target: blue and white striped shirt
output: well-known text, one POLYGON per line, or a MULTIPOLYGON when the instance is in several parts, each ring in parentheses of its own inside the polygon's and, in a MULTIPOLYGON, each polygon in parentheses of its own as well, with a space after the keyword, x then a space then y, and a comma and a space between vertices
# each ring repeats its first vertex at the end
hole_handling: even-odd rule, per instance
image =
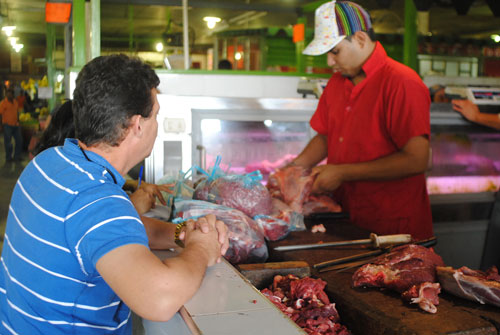
POLYGON ((84 156, 75 139, 67 139, 62 147, 50 148, 34 158, 21 174, 13 192, 9 210, 0 267, 0 334, 131 334, 130 310, 110 288, 96 270, 96 264, 100 257, 118 247, 128 244, 149 245, 146 233, 138 215, 123 189, 124 179, 104 158, 92 152, 86 151, 89 160, 84 156))

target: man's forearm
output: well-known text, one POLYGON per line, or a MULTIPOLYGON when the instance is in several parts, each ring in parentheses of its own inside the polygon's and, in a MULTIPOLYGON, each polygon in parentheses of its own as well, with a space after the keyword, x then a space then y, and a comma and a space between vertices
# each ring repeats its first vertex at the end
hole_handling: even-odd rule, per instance
POLYGON ((157 219, 141 216, 141 219, 145 227, 149 242, 149 247, 152 249, 168 249, 176 247, 174 240, 174 236, 176 225, 172 223, 162 221, 157 219))
POLYGON ((343 181, 366 180, 386 180, 402 178, 425 172, 427 168, 429 155, 429 147, 428 140, 423 137, 415 137, 410 140, 403 150, 394 153, 384 157, 371 161, 353 164, 346 164, 342 165, 343 177, 343 181))
POLYGON ((480 124, 494 128, 500 130, 500 114, 479 113, 478 114, 475 121, 480 124))
POLYGON ((318 134, 312 138, 305 148, 293 162, 298 165, 302 166, 306 168, 310 168, 316 165, 320 162, 327 157, 328 152, 327 141, 327 137, 324 135, 318 134))

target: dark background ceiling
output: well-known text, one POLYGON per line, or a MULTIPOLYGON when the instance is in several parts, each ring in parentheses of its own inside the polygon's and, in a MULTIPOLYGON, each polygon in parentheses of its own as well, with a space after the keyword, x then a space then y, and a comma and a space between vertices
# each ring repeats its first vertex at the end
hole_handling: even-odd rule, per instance
MULTIPOLYGON (((182 13, 181 0, 134 0, 130 1, 120 0, 101 0, 101 32, 103 49, 107 46, 127 47, 131 30, 136 40, 151 40, 160 38, 166 33, 180 33, 182 29, 182 13), (129 24, 130 6, 132 6, 133 20, 133 29, 129 24)), ((202 18, 206 16, 218 16, 224 21, 217 25, 229 29, 238 29, 272 27, 288 27, 297 22, 298 10, 304 6, 316 2, 303 0, 222 0, 191 0, 189 4, 189 26, 191 35, 197 45, 210 44, 212 40, 211 33, 202 18), (238 19, 246 16, 251 20, 238 19)), ((486 39, 493 33, 500 34, 500 17, 495 17, 486 0, 474 0, 466 16, 457 14, 453 4, 465 0, 419 0, 417 1, 432 3, 429 12, 429 31, 433 36, 486 39)), ((2 21, 17 25, 16 34, 25 45, 34 44, 45 45, 45 0, 0 0, 2 21)), ((355 1, 366 8, 371 14, 376 32, 386 34, 402 34, 404 26, 404 0, 361 0, 355 1), (391 4, 386 8, 382 8, 384 3, 391 4)), ((306 15, 309 28, 313 26, 313 13, 309 11, 306 15)), ((62 39, 64 26, 58 26, 57 31, 58 38, 62 39)), ((498 6, 500 0, 487 0, 498 6)))

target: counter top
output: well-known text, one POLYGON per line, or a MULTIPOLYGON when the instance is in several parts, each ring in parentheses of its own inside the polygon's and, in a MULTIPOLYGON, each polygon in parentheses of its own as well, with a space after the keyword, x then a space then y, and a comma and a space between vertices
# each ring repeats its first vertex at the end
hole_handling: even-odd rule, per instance
MULTIPOLYGON (((347 270, 339 273, 332 271, 319 273, 312 267, 312 275, 327 281, 326 291, 330 298, 335 303, 341 317, 341 323, 346 325, 353 333, 359 335, 368 334, 372 335, 385 334, 411 335, 422 334, 499 335, 500 325, 500 309, 495 307, 472 302, 443 293, 439 295, 440 303, 436 314, 430 314, 419 309, 417 305, 410 305, 402 301, 398 293, 371 288, 351 288, 351 278, 356 268, 347 270)), ((327 232, 314 234, 309 231, 299 232, 292 232, 285 240, 269 243, 270 262, 306 260, 310 265, 329 260, 369 251, 368 247, 358 246, 350 246, 278 252, 271 248, 280 245, 288 245, 358 239, 367 238, 369 233, 358 228, 348 223, 336 222, 320 222, 325 224, 327 232)))
MULTIPOLYGON (((255 334, 284 335, 305 334, 305 332, 286 316, 255 288, 231 265, 224 259, 222 262, 208 268, 202 283, 198 291, 184 306, 198 330, 198 334, 209 335, 251 335, 255 334)), ((194 333, 187 328, 181 316, 177 313, 172 319, 166 322, 154 322, 147 320, 143 320, 143 325, 147 335, 181 335, 194 333)), ((168 251, 154 251, 161 260, 175 254, 168 251)))

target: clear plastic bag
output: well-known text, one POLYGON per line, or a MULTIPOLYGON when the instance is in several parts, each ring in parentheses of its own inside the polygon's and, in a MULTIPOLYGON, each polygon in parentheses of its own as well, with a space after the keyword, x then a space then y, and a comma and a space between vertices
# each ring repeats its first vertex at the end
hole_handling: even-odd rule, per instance
POLYGON ((233 264, 266 262, 268 255, 268 250, 266 245, 263 231, 255 221, 240 211, 229 207, 199 200, 191 200, 175 199, 175 216, 179 218, 174 220, 174 222, 190 219, 195 219, 210 214, 214 214, 217 218, 225 223, 228 228, 229 242, 230 246, 225 256, 226 259, 233 264))
POLYGON ((207 201, 222 205, 239 210, 251 217, 258 215, 269 215, 272 211, 272 199, 270 194, 266 187, 261 184, 262 175, 259 170, 243 175, 227 174, 219 168, 220 160, 219 156, 210 174, 205 171, 199 170, 206 175, 207 179, 198 184, 195 190, 193 197, 195 199, 207 201))

